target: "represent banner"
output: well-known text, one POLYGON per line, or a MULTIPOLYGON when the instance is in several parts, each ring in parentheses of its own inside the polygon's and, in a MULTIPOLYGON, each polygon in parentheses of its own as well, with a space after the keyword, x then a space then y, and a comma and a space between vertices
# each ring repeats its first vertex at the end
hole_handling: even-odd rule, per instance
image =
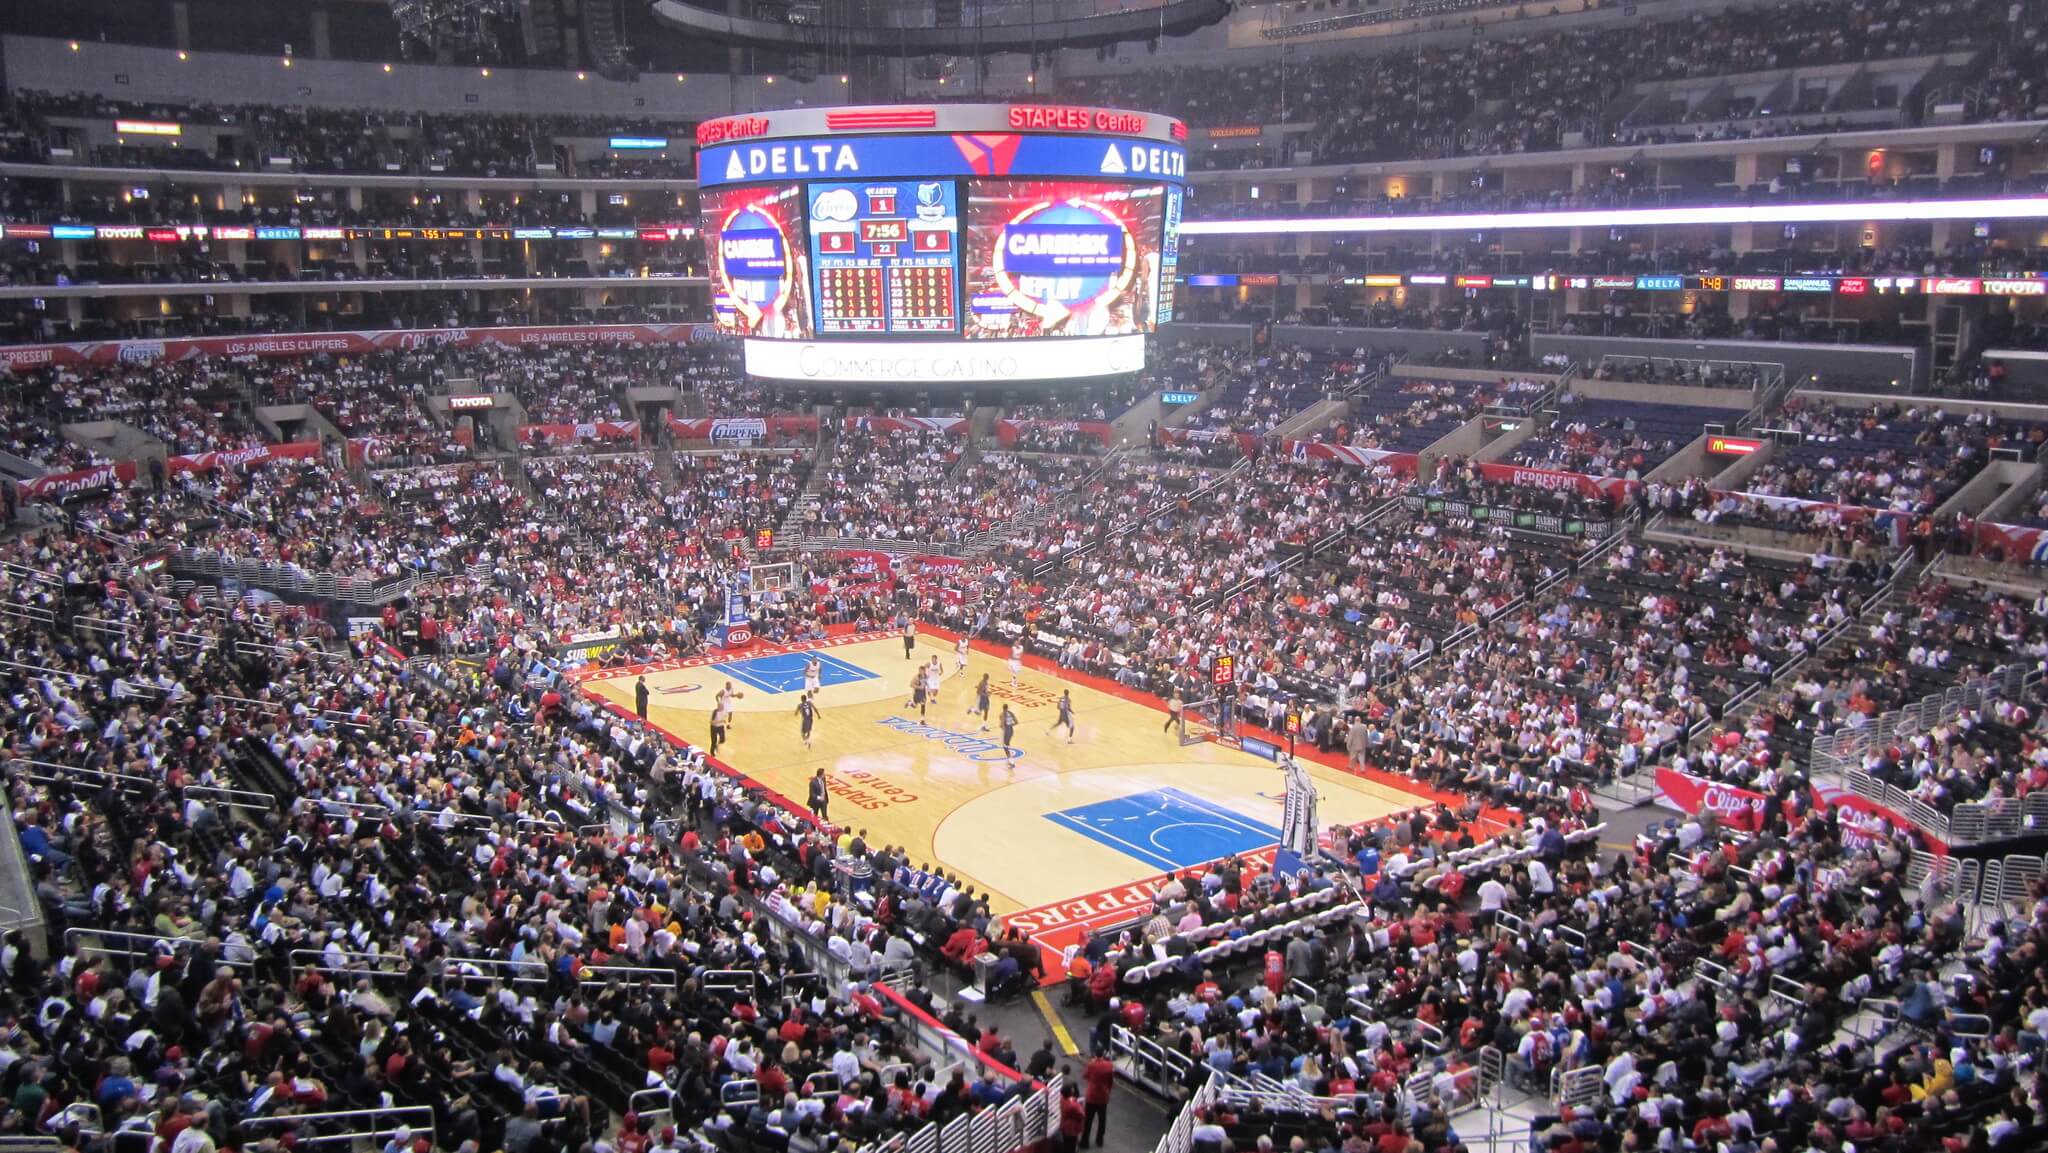
POLYGON ((666 419, 671 435, 680 440, 707 440, 715 443, 747 443, 764 439, 768 436, 815 432, 819 422, 817 416, 809 414, 773 414, 764 416, 744 416, 713 418, 679 419, 670 414, 666 419))
POLYGON ((997 422, 996 428, 998 444, 1006 448, 1012 447, 1026 431, 1070 432, 1092 437, 1106 447, 1112 442, 1114 428, 1106 421, 1066 421, 1033 419, 1019 420, 1004 419, 997 422))
POLYGON ((960 417, 899 417, 877 416, 850 416, 845 419, 845 428, 876 432, 932 431, 950 435, 964 435, 967 430, 967 421, 960 417))
POLYGON ((1666 804, 1683 812, 1694 815, 1710 810, 1724 825, 1746 831, 1762 830, 1768 798, 1763 794, 1699 777, 1666 767, 1657 767, 1656 782, 1666 804))
POLYGON ((1360 467, 1378 466, 1386 468, 1400 475, 1411 476, 1417 471, 1418 454, 1393 452, 1377 449, 1310 441, 1292 440, 1284 442, 1284 448, 1291 459, 1298 461, 1324 459, 1360 467))
POLYGON ((565 444, 599 440, 606 441, 638 440, 640 428, 638 421, 619 422, 599 421, 595 422, 548 424, 530 424, 519 427, 519 435, 522 441, 529 444, 565 444))
POLYGON ((1550 490, 1570 490, 1588 499, 1604 499, 1614 502, 1639 488, 1639 481, 1615 477, 1594 477, 1582 474, 1541 469, 1503 463, 1480 463, 1478 467, 1483 477, 1494 482, 1550 490))
POLYGON ((56 365, 171 362, 211 356, 285 357, 315 355, 352 356, 382 350, 419 349, 439 346, 636 345, 704 343, 721 339, 711 324, 645 324, 631 325, 538 326, 360 331, 26 345, 0 348, 0 370, 21 371, 56 365))

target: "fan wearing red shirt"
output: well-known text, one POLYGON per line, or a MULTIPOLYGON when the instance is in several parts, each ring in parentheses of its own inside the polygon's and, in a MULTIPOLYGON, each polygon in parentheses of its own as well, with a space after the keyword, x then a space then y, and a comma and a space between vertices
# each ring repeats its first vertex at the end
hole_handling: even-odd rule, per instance
POLYGON ((1060 1107, 1060 1143, 1061 1153, 1074 1153, 1085 1128, 1086 1120, 1086 1111, 1075 1088, 1068 1084, 1063 1090, 1060 1107))
POLYGON ((1085 1087, 1084 1096, 1084 1124, 1078 1148, 1087 1149, 1091 1132, 1096 1144, 1100 1147, 1106 1135, 1106 1116, 1112 1093, 1115 1075, 1114 1066, 1105 1054, 1098 1052, 1084 1068, 1082 1075, 1085 1087))

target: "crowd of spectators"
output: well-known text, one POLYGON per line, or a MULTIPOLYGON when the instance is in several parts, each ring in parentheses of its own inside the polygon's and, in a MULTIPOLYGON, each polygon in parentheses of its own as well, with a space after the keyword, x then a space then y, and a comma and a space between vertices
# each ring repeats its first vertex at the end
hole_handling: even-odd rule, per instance
POLYGON ((966 449, 963 437, 936 431, 883 431, 851 427, 842 433, 811 513, 816 532, 826 536, 926 542, 957 547, 988 533, 1000 531, 1007 522, 1040 508, 1067 491, 1096 467, 1090 460, 1019 445, 1020 452, 966 449))
MULTIPOLYGON (((1701 105, 1712 119, 1674 128, 1606 123, 1610 103, 1640 82, 1927 56, 1961 46, 1988 46, 2006 40, 2009 5, 2000 0, 1964 0, 1932 7, 1901 0, 1821 0, 1771 11, 1767 20, 1749 6, 1678 14, 1678 19, 1473 38, 1464 43, 1415 45, 1368 56, 1334 53, 1291 59, 1285 69, 1259 63, 1217 67, 1131 68, 1070 81, 1066 91, 1074 98, 1117 107, 1168 108, 1197 126, 1313 122, 1316 131, 1298 139, 1318 164, 1539 151, 1571 145, 1828 130, 1818 109, 1701 105)), ((2009 98, 1983 100, 1973 111, 1978 119, 2009 118, 2032 86, 2015 79, 2009 98)), ((2021 69, 2037 49, 2029 44, 2013 66, 2021 69)), ((1218 151, 1216 158, 1260 155, 1218 151)))
POLYGON ((621 159, 607 155, 607 139, 620 133, 687 138, 692 124, 636 117, 527 116, 492 113, 455 113, 246 104, 124 100, 103 95, 59 94, 16 89, 0 109, 8 160, 45 162, 53 145, 75 143, 76 122, 92 126, 103 142, 78 154, 93 163, 232 170, 240 164, 254 170, 285 157, 298 172, 532 177, 549 165, 567 175, 690 179, 695 172, 688 148, 621 159), (145 137, 103 140, 114 118, 174 121, 192 128, 196 138, 167 147, 145 137))
POLYGON ((1737 409, 1590 399, 1568 391, 1557 398, 1557 414, 1550 426, 1519 443, 1510 458, 1516 464, 1596 476, 1640 479, 1701 435, 1707 421, 1728 421, 1741 414, 1737 409))
POLYGON ((41 766, 8 782, 57 939, 74 923, 98 934, 43 961, 10 939, 4 990, 19 1092, 8 1107, 18 1130, 107 1134, 189 1129, 205 1148, 290 1145, 347 1129, 298 1115, 391 1105, 415 1110, 376 1136, 397 1148, 572 1150, 613 1131, 660 1149, 701 1148, 716 1132, 781 1134, 824 1150, 999 1104, 1012 1088, 989 1077, 942 1079, 865 979, 905 962, 901 938, 987 923, 979 899, 860 917, 824 892, 833 859, 853 853, 893 876, 891 848, 842 847, 702 767, 701 756, 528 680, 509 642, 482 671, 418 678, 376 641, 341 649, 314 620, 172 597, 103 537, 60 529, 7 542, 6 600, 44 613, 8 613, 7 752, 41 766), (857 983, 826 983, 741 910, 741 900, 804 910, 798 921, 862 950, 857 983), (713 984, 707 973, 746 970, 739 986, 713 984), (634 1120, 636 1102, 662 1124, 634 1120))
MULTIPOLYGON (((109 1129, 159 1108, 122 1088, 144 1073, 181 1118, 230 1142, 297 1108, 395 1101, 429 1105, 437 1142, 533 1152, 602 1132, 641 1087, 670 1090, 674 1144, 707 1127, 864 1139, 1004 1099, 1003 1084, 925 1084, 895 1020, 863 985, 787 995, 796 967, 751 914, 757 906, 838 939, 856 970, 939 963, 960 932, 1025 972, 1042 961, 968 890, 921 898, 931 874, 896 847, 822 835, 701 770, 694 755, 565 691, 541 656, 561 638, 602 631, 632 660, 698 653, 732 548, 799 507, 810 461, 785 453, 570 455, 351 475, 326 460, 184 477, 81 503, 80 523, 6 541, 0 596, 27 611, 0 615, 10 643, 9 753, 75 769, 75 778, 10 782, 46 894, 59 914, 164 939, 141 953, 7 966, 12 995, 53 1011, 22 1014, 18 1046, 39 1115, 89 1098, 109 1129), (368 641, 345 654, 322 622, 277 603, 180 600, 118 550, 185 541, 329 574, 437 574, 384 629, 409 650, 475 659, 424 676, 368 641), (834 859, 852 854, 883 878, 872 906, 826 894, 834 859), (274 807, 229 814, 204 790, 225 785, 275 796, 274 807), (752 994, 710 990, 703 973, 756 968, 752 994), (723 1085, 752 1080, 762 1104, 722 1112, 723 1085), (45 1058, 94 1031, 88 1066, 45 1058)), ((1606 1123, 1654 1143, 1665 1128, 1760 1137, 1784 1119, 1833 1132, 2022 1133, 2035 1107, 2015 1060, 2046 989, 2015 960, 2026 925, 1965 949, 1954 910, 1907 878, 1908 844, 1809 802, 1801 743, 2005 661, 2048 658, 2042 608, 1935 582, 1881 612, 1835 656, 1812 658, 1879 593, 1889 553, 1865 538, 1802 563, 1634 540, 1611 547, 1413 508, 1410 497, 1585 520, 1602 512, 1579 495, 1492 486, 1457 462, 1418 482, 1394 470, 1264 456, 1223 470, 1128 456, 1101 462, 990 452, 942 435, 848 429, 825 470, 821 524, 955 543, 1005 524, 1007 540, 953 581, 983 594, 933 607, 1135 688, 1182 697, 1232 653, 1248 718, 1268 725, 1303 703, 1307 742, 1472 799, 1467 808, 1333 834, 1329 866, 1284 883, 1254 866, 1162 888, 1158 931, 1083 949, 1119 1006, 1080 982, 1105 1023, 1149 1032, 1203 1069, 1267 1072, 1313 1093, 1380 1102, 1335 1125, 1448 1141, 1483 1045, 1504 1052, 1513 1082, 1541 1093, 1553 1068, 1602 1067, 1606 1123), (1616 860, 1591 847, 1583 788, 1634 774, 1668 763, 1771 797, 1763 833, 1740 841, 1695 820, 1616 860), (1256 929, 1333 884, 1356 896, 1358 913, 1291 936, 1279 989, 1244 971, 1205 973, 1180 935, 1256 929), (1899 1000, 1907 1044, 1863 1059, 1831 1041, 1876 997, 1899 1000), (1475 864, 1483 808, 1508 812, 1507 861, 1475 864), (1440 1106, 1395 1113, 1387 1094, 1426 1071, 1440 1106), (1933 1104, 1902 1111, 1884 1093, 1931 1078, 1933 1104), (1965 1013, 2015 1023, 2009 1037, 1960 1027, 1965 1013), (1766 701, 1740 722, 1723 710, 1751 688, 1766 701)), ((2010 701, 1872 753, 1865 768, 1932 805, 2022 795, 2048 781, 2034 701, 2010 701)), ((763 635, 792 640, 889 620, 889 608, 807 557, 805 577, 761 615, 763 635)), ((544 396, 563 362, 544 351, 474 362, 544 396)), ((2013 429, 1919 415, 1949 452, 1978 451, 2013 429)), ((1897 413, 1788 414, 1815 435, 1854 437, 1897 413)), ((401 361, 382 368, 418 391, 436 368, 401 361)), ((1644 500, 1674 512, 1695 494, 1659 487, 1644 500)))
POLYGON ((1769 421, 1772 426, 1801 434, 1797 443, 1776 445, 1770 459, 1745 482, 1745 491, 1754 495, 1925 513, 1938 506, 1988 463, 1992 448, 2018 448, 2029 460, 2048 436, 2048 427, 2036 422, 2006 420, 1981 410, 1958 415, 1950 410, 1879 404, 1865 408, 1806 402, 1796 397, 1769 421))

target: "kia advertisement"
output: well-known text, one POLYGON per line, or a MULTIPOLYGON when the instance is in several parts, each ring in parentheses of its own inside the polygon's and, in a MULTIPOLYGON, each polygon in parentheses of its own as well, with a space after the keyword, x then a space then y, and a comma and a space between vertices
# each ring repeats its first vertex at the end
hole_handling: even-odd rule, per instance
POLYGON ((798 185, 707 191, 702 196, 702 228, 708 256, 715 324, 722 332, 743 336, 808 340, 813 334, 804 221, 804 193, 798 185))
POLYGON ((967 309, 963 334, 970 339, 1007 339, 1052 336, 1110 336, 1151 332, 1161 301, 1161 240, 1166 210, 1164 186, 1065 181, 981 180, 968 182, 966 262, 967 309))

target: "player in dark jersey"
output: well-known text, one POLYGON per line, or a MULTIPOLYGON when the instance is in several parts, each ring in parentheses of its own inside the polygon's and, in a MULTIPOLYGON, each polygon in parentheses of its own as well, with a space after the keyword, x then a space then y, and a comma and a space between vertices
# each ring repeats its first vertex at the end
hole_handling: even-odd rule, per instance
POLYGON ((801 737, 806 748, 809 749, 812 745, 814 723, 819 711, 810 693, 805 693, 801 698, 795 711, 800 719, 801 737))
POLYGON ((1076 730, 1070 691, 1064 690, 1057 704, 1058 714, 1056 721, 1048 730, 1049 736, 1060 727, 1067 727, 1069 731, 1069 744, 1074 743, 1076 730))
POLYGON ((1016 727, 1017 717, 1006 702, 1001 712, 999 721, 1001 732, 1003 749, 1007 753, 1013 751, 1014 732, 1016 727))
POLYGON ((974 700, 968 711, 970 715, 978 715, 982 721, 980 732, 989 732, 989 719, 992 692, 989 674, 984 673, 976 687, 974 700))

